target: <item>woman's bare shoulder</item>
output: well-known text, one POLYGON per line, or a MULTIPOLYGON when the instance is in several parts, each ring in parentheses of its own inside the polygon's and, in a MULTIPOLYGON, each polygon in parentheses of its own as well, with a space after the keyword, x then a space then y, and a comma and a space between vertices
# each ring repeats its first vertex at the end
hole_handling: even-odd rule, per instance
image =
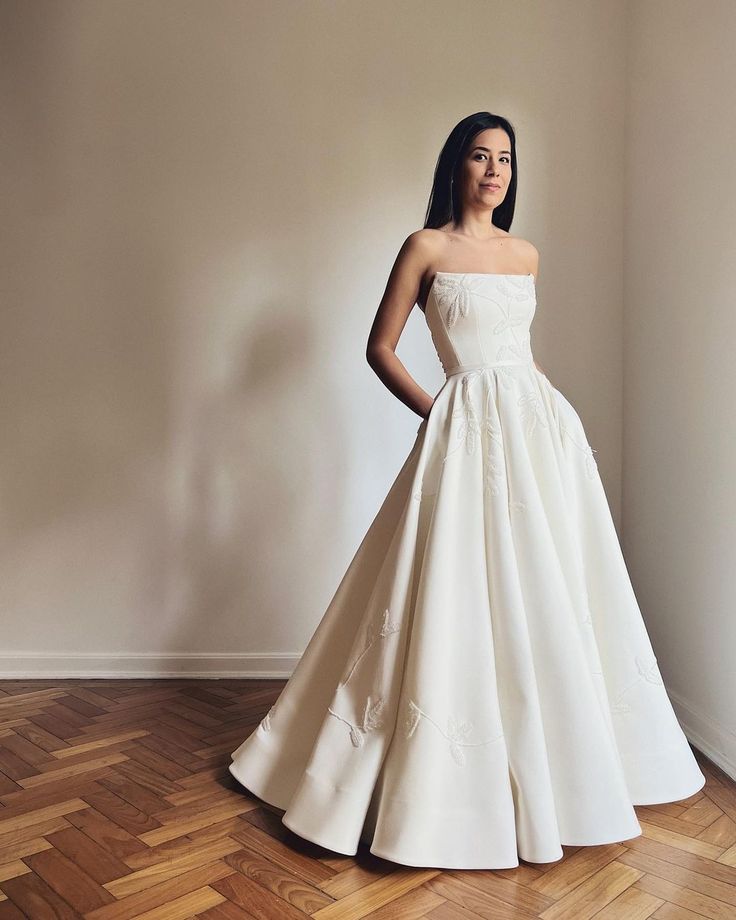
POLYGON ((538 257, 539 254, 537 249, 531 241, 520 237, 516 237, 509 234, 509 237, 514 241, 514 245, 519 248, 519 253, 531 256, 538 257))
POLYGON ((429 247, 435 247, 443 243, 447 240, 447 234, 444 230, 432 228, 422 228, 413 232, 407 237, 407 241, 411 241, 415 245, 429 247))
POLYGON ((432 228, 421 228, 408 235, 404 245, 426 261, 430 263, 440 257, 448 244, 448 235, 444 230, 432 228))
POLYGON ((531 271, 536 275, 538 269, 539 259, 539 253, 536 247, 530 241, 520 237, 516 237, 509 234, 510 240, 513 247, 512 251, 518 260, 528 265, 531 271))
POLYGON ((422 228, 411 233, 405 238, 400 250, 400 257, 423 267, 427 267, 440 258, 447 243, 447 234, 440 230, 429 228, 422 228))

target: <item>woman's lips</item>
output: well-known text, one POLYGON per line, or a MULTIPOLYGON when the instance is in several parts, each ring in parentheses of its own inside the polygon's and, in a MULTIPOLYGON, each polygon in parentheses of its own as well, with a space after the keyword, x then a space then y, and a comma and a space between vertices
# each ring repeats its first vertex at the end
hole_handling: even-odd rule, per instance
POLYGON ((481 187, 488 190, 495 191, 499 190, 500 186, 492 185, 485 185, 481 186, 481 187))

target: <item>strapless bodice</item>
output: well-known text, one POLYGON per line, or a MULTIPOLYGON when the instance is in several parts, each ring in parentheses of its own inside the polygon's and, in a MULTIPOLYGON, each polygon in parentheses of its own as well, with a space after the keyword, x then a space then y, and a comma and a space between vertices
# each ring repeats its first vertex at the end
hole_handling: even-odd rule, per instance
POLYGON ((447 376, 480 366, 533 366, 530 338, 530 329, 536 306, 535 280, 533 274, 463 273, 437 272, 427 297, 425 316, 438 357, 447 376))

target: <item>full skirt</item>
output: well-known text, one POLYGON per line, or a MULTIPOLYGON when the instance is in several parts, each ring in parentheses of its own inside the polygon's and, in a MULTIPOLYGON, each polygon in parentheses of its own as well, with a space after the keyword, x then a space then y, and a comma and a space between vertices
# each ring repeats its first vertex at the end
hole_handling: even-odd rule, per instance
POLYGON ((445 868, 509 868, 523 860, 542 863, 562 858, 562 845, 583 846, 622 841, 642 834, 633 805, 678 801, 701 789, 705 781, 671 706, 630 580, 592 450, 577 411, 533 365, 478 369, 448 377, 374 520, 367 531, 292 676, 259 726, 232 754, 231 773, 242 785, 284 812, 282 822, 300 836, 343 854, 355 854, 361 840, 377 855, 405 865, 445 868))

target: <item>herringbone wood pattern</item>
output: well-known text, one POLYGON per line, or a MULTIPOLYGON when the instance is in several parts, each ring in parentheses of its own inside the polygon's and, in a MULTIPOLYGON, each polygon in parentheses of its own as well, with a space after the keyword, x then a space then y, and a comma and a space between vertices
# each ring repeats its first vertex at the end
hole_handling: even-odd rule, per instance
POLYGON ((253 730, 279 694, 283 681, 155 680, 7 681, 0 683, 0 920, 62 918, 174 920, 178 918, 292 920, 308 916, 321 920, 415 920, 426 917, 436 920, 586 920, 736 918, 736 784, 696 751, 707 786, 685 802, 636 808, 644 834, 628 841, 597 847, 567 847, 560 862, 497 870, 446 871, 405 867, 375 857, 362 845, 356 857, 342 856, 300 839, 280 822, 280 813, 241 789, 228 773, 229 753, 253 730))

